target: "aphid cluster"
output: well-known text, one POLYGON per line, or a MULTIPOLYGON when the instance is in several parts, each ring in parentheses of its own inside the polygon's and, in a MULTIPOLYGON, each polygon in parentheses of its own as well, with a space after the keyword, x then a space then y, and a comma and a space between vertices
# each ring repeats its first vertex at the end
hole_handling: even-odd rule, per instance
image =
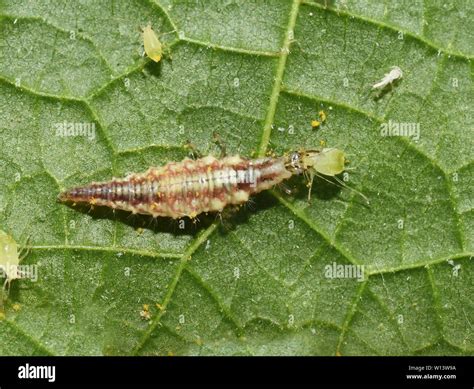
POLYGON ((72 188, 58 195, 60 201, 95 204, 140 214, 178 218, 186 216, 193 218, 204 212, 220 212, 228 205, 246 203, 251 195, 269 189, 294 175, 304 174, 309 180, 310 192, 314 177, 319 174, 327 176, 335 176, 344 170, 345 156, 343 151, 333 148, 325 148, 321 150, 301 150, 292 152, 279 157, 270 157, 255 159, 247 159, 237 155, 217 159, 211 155, 195 160, 187 158, 180 162, 171 162, 161 167, 153 167, 144 173, 130 175, 124 178, 72 188))

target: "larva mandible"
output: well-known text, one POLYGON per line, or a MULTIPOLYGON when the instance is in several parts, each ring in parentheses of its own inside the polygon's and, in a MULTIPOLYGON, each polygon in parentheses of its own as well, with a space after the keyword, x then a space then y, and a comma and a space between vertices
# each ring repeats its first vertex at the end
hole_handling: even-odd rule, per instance
POLYGON ((301 150, 292 152, 276 158, 270 157, 255 159, 247 159, 238 155, 225 157, 221 159, 209 156, 195 160, 187 158, 180 162, 170 162, 162 167, 153 167, 144 173, 130 175, 124 178, 90 184, 66 190, 59 195, 59 200, 63 202, 86 203, 128 211, 138 214, 176 218, 187 217, 193 218, 204 212, 220 212, 229 204, 239 205, 246 202, 250 195, 269 189, 294 175, 304 174, 309 177, 311 186, 315 175, 335 176, 344 170, 345 162, 345 152, 335 148, 325 148, 321 150, 301 150))

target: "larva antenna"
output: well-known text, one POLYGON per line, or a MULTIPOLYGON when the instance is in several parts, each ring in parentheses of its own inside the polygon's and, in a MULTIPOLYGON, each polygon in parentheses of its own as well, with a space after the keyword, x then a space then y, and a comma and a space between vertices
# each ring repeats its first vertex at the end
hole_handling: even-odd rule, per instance
POLYGON ((192 159, 198 159, 203 157, 203 156, 202 152, 198 149, 198 147, 193 144, 190 140, 186 140, 186 141, 183 146, 184 149, 188 150, 190 155, 191 155, 192 159))
POLYGON ((227 154, 227 147, 225 143, 222 139, 220 135, 217 131, 213 131, 212 137, 213 139, 213 141, 220 150, 220 158, 224 158, 227 154))

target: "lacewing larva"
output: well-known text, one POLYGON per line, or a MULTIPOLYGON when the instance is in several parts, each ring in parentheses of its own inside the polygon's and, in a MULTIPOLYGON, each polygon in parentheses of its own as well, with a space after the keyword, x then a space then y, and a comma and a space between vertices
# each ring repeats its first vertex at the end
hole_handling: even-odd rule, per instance
POLYGON ((372 89, 381 89, 385 88, 388 84, 392 84, 394 81, 403 77, 403 73, 399 66, 393 66, 390 71, 390 72, 385 74, 383 78, 378 82, 372 86, 372 89))
POLYGON ((220 159, 210 156, 194 160, 187 158, 180 162, 170 162, 161 167, 153 167, 144 173, 132 174, 126 177, 105 182, 94 182, 85 186, 74 187, 61 193, 58 198, 61 202, 86 203, 128 211, 136 214, 169 217, 176 219, 186 216, 192 218, 203 212, 220 212, 229 204, 239 205, 247 202, 251 195, 271 188, 294 175, 304 174, 309 180, 309 193, 315 176, 321 175, 334 177, 344 171, 345 163, 345 153, 337 148, 325 148, 321 150, 298 150, 279 157, 267 157, 256 159, 247 159, 238 155, 225 157, 220 159))
POLYGON ((151 59, 156 62, 160 61, 163 55, 163 48, 162 44, 159 40, 158 37, 152 28, 150 23, 143 30, 143 37, 144 49, 147 56, 151 59))

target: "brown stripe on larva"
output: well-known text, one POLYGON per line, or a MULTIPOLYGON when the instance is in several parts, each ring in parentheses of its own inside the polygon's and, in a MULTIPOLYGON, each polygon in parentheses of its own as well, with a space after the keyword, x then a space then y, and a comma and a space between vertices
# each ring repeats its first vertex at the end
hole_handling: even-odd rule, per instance
POLYGON ((272 187, 285 179, 289 178, 291 174, 285 167, 285 162, 283 158, 265 158, 254 160, 245 159, 239 156, 226 157, 219 160, 211 156, 196 160, 186 159, 180 162, 171 162, 162 167, 150 168, 147 172, 139 174, 132 174, 124 178, 72 188, 60 194, 59 199, 63 201, 89 203, 129 211, 136 213, 177 218, 185 216, 194 217, 203 212, 221 211, 227 204, 240 204, 246 202, 250 195, 272 187))

